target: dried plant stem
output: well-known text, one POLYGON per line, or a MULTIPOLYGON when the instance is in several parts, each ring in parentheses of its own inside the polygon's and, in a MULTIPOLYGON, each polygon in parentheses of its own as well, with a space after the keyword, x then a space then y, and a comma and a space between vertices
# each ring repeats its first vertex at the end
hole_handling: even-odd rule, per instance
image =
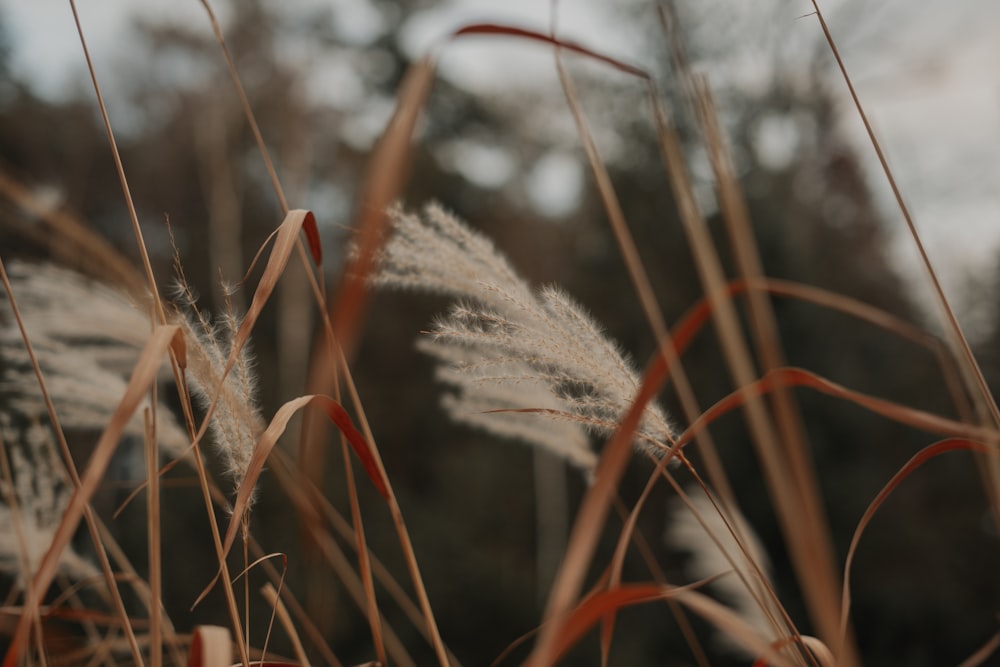
MULTIPOLYGON (((40 596, 53 581, 62 554, 70 542, 81 520, 91 511, 89 502, 100 484, 127 423, 134 415, 153 382, 169 347, 181 345, 179 327, 167 325, 156 327, 141 353, 121 399, 97 442, 87 466, 67 504, 64 514, 51 539, 51 545, 39 565, 30 584, 32 595, 40 596)), ((29 620, 27 615, 21 615, 10 646, 3 663, 4 667, 13 667, 21 656, 29 620)), ((113 594, 118 595, 108 568, 106 555, 102 555, 101 560, 113 594)), ((139 665, 143 664, 133 634, 130 640, 139 665)), ((126 632, 130 632, 130 620, 123 615, 126 632)), ((6 283, 6 271, 0 271, 6 283)), ((100 541, 94 545, 101 552, 100 541)))
MULTIPOLYGON (((40 389, 50 422, 60 448, 60 452, 76 493, 81 490, 81 480, 76 470, 65 436, 61 427, 42 372, 23 322, 19 308, 2 259, 0 257, 0 279, 3 283, 11 310, 18 327, 40 389)), ((143 665, 140 650, 122 599, 114 580, 114 576, 98 530, 96 518, 88 502, 84 507, 83 515, 116 612, 119 616, 136 665, 143 665)), ((39 600, 32 600, 34 585, 26 586, 31 606, 37 606, 39 600)), ((6 662, 17 657, 12 649, 8 654, 6 662)), ((20 641, 15 637, 15 645, 20 641)))
POLYGON ((958 667, 978 667, 983 664, 994 654, 1000 649, 1000 632, 992 636, 984 645, 968 658, 961 663, 958 667))
MULTIPOLYGON (((268 583, 260 591, 269 604, 274 607, 277 617, 292 644, 293 650, 299 665, 302 667, 309 667, 309 662, 303 645, 296 631, 295 626, 278 592, 272 584, 268 583)), ((389 663, 383 662, 383 666, 389 663)))
MULTIPOLYGON (((323 530, 314 522, 307 521, 305 525, 322 556, 338 575, 347 592, 359 609, 367 609, 366 596, 363 583, 355 572, 349 559, 331 535, 323 530)), ((293 504, 302 515, 307 516, 314 511, 310 504, 319 498, 318 494, 307 494, 302 487, 302 482, 294 478, 291 468, 285 460, 278 456, 275 460, 274 469, 277 476, 285 488, 293 504)), ((396 634, 383 617, 381 621, 383 637, 388 656, 402 667, 414 667, 415 663, 396 634)), ((354 533, 348 526, 347 533, 354 533)), ((421 623, 417 627, 426 626, 421 623)))
MULTIPOLYGON (((668 367, 684 412, 689 421, 693 421, 701 412, 692 388, 675 349, 626 223, 609 176, 600 157, 576 95, 574 87, 562 61, 559 48, 556 49, 556 62, 562 86, 595 179, 618 245, 634 287, 639 295, 647 320, 655 335, 659 351, 668 367)), ((703 451, 706 462, 721 488, 725 490, 730 489, 714 444, 707 430, 699 432, 699 445, 703 451)), ((625 70, 641 79, 648 86, 650 82, 648 76, 640 70, 625 70)), ((556 614, 555 586, 547 615, 556 614)), ((563 607, 572 599, 564 593, 563 607)), ((569 570, 564 562, 563 571, 569 570)), ((543 632, 543 640, 547 633, 543 632)))
MULTIPOLYGON (((575 122, 629 274, 655 336, 665 367, 674 379, 685 415, 692 421, 700 412, 689 382, 686 378, 628 229, 609 176, 600 158, 561 57, 562 45, 554 37, 548 38, 556 45, 555 54, 560 81, 575 122)), ((599 469, 604 471, 604 475, 586 496, 571 537, 567 555, 554 584, 545 615, 546 620, 564 616, 579 593, 585 571, 596 541, 597 529, 607 515, 610 487, 616 485, 624 463, 616 446, 627 431, 628 415, 607 447, 599 469)), ((533 664, 548 664, 552 657, 556 635, 555 623, 544 626, 532 657, 533 664)), ((645 72, 605 57, 585 51, 587 55, 640 78, 652 91, 650 79, 645 72)), ((642 388, 629 415, 650 399, 653 384, 642 388)), ((706 430, 701 435, 709 451, 715 451, 706 430)), ((716 471, 723 480, 721 464, 716 461, 716 471)))
MULTIPOLYGON (((791 477, 804 517, 797 529, 809 535, 803 541, 809 551, 808 560, 826 586, 836 587, 833 541, 819 494, 819 484, 797 405, 791 392, 785 388, 769 393, 779 433, 778 444, 783 446, 791 477)), ((744 279, 751 283, 762 278, 764 273, 755 237, 751 228, 747 206, 737 181, 729 150, 721 130, 708 86, 704 78, 695 76, 692 87, 699 118, 709 150, 709 157, 716 179, 723 216, 731 238, 731 244, 738 268, 744 279)), ((786 365, 781 349, 777 321, 766 293, 751 288, 748 292, 751 331, 764 374, 786 365)), ((853 636, 844 650, 852 654, 851 661, 859 662, 853 636)), ((813 615, 817 613, 816 605, 828 604, 830 600, 814 601, 813 615)))
MULTIPOLYGON (((272 467, 279 481, 288 491, 301 513, 318 509, 334 529, 352 548, 357 549, 356 534, 351 525, 308 479, 302 480, 300 472, 297 479, 293 467, 281 450, 275 450, 271 456, 272 467), (300 496, 304 484, 307 495, 300 496)), ((411 601, 410 597, 388 569, 381 563, 375 555, 369 552, 368 556, 374 574, 382 586, 416 628, 431 642, 431 638, 419 607, 411 601)), ((448 654, 450 664, 459 665, 456 658, 449 650, 448 654)), ((314 526, 312 530, 319 532, 319 526, 314 526)))
MULTIPOLYGON (((830 558, 819 553, 817 547, 802 530, 805 520, 797 487, 792 481, 793 471, 789 470, 775 427, 762 399, 746 390, 757 377, 732 299, 728 295, 724 271, 695 198, 678 138, 658 98, 653 100, 659 143, 669 174, 673 192, 678 201, 682 224, 695 257, 698 272, 712 309, 716 331, 734 384, 743 394, 742 405, 786 541, 789 547, 798 578, 821 638, 829 645, 835 645, 839 631, 837 575, 832 568, 824 567, 830 558)), ((856 664, 856 656, 842 656, 846 666, 856 664)), ((808 660, 809 652, 802 649, 808 660)))
POLYGON ((215 36, 223 52, 230 76, 239 96, 244 112, 260 151, 273 187, 278 198, 281 209, 283 215, 287 215, 290 210, 274 166, 267 149, 244 88, 242 84, 222 32, 221 27, 213 10, 208 0, 200 0, 207 13, 215 36))
MULTIPOLYGON (((621 584, 621 573, 627 546, 631 544, 636 547, 657 583, 665 586, 669 585, 666 577, 648 543, 637 527, 639 512, 647 500, 661 474, 672 480, 667 470, 668 458, 653 461, 655 467, 639 498, 630 511, 619 497, 615 499, 615 508, 623 523, 612 562, 608 589, 613 588, 621 584)), ((684 638, 692 652, 692 656, 699 667, 710 667, 710 662, 682 606, 675 600, 667 598, 666 602, 684 638)), ((607 651, 603 646, 602 662, 607 666, 608 660, 607 651)))
MULTIPOLYGON (((217 18, 209 0, 200 0, 208 15, 216 40, 221 48, 232 83, 237 92, 245 118, 250 128, 270 179, 283 215, 287 216, 290 211, 288 201, 246 93, 217 18)), ((315 475, 322 475, 324 461, 322 448, 311 443, 320 441, 322 437, 308 437, 322 435, 325 431, 325 423, 318 419, 310 420, 308 411, 303 421, 302 454, 304 469, 315 475)), ((326 286, 320 266, 318 271, 320 279, 313 273, 305 248, 299 239, 297 249, 302 266, 307 274, 314 297, 321 310, 325 310, 327 306, 326 286)), ((329 364, 321 363, 322 371, 312 371, 316 375, 323 378, 328 371, 334 370, 329 364)), ((330 394, 329 386, 336 386, 335 380, 323 389, 309 393, 330 394)), ((325 324, 327 329, 333 331, 328 318, 325 324)), ((310 378, 309 385, 317 384, 310 378)), ((317 476, 314 481, 321 481, 317 476)))
MULTIPOLYGON (((387 500, 398 540, 406 560, 410 575, 437 660, 441 667, 459 667, 457 662, 449 662, 447 651, 441 638, 412 544, 402 515, 402 511, 387 475, 371 429, 365 413, 342 348, 338 345, 336 349, 340 370, 353 405, 357 413, 358 421, 367 442, 372 443, 371 452, 380 474, 385 481, 388 494, 387 500)), ((359 550, 364 547, 359 544, 359 550)))
POLYGON ((707 500, 712 512, 718 516, 718 521, 712 521, 715 517, 707 517, 701 512, 685 490, 666 470, 662 474, 686 509, 694 518, 704 532, 706 539, 710 541, 727 562, 732 571, 740 580, 771 627, 771 634, 783 638, 790 628, 792 637, 800 637, 795 625, 781 604, 758 558, 754 557, 750 546, 750 536, 739 527, 739 522, 731 520, 727 510, 719 505, 707 485, 694 469, 689 467, 697 485, 707 500), (723 546, 724 542, 733 542, 739 550, 738 555, 723 546), (722 524, 722 530, 713 530, 711 524, 722 524))
POLYGON ((241 520, 241 531, 242 535, 244 572, 243 581, 244 585, 243 589, 244 599, 244 641, 248 655, 251 648, 250 604, 249 573, 250 566, 249 553, 249 511, 243 513, 241 520))
POLYGON ((380 664, 384 665, 388 664, 386 656, 380 617, 365 537, 360 508, 351 460, 351 450, 345 438, 341 437, 341 446, 345 469, 345 477, 347 484, 353 525, 355 532, 360 575, 365 594, 367 615, 377 658, 380 664))
MULTIPOLYGON (((162 585, 160 518, 160 484, 158 470, 158 457, 156 419, 156 411, 146 408, 145 417, 147 435, 145 448, 147 485, 147 517, 149 573, 148 579, 151 596, 150 617, 150 667, 162 667, 162 615, 161 611, 162 585)), ((157 406, 156 389, 154 384, 151 399, 151 405, 157 406)))
MULTIPOLYGON (((27 541, 21 519, 15 487, 6 445, 0 433, 0 478, 4 483, 5 496, 4 500, 10 510, 12 524, 18 544, 26 547, 27 541)), ((36 650, 44 662, 45 653, 42 644, 43 635, 40 611, 40 601, 36 597, 31 586, 25 586, 24 613, 31 615, 32 626, 36 643, 36 650)), ((27 549, 23 548, 19 552, 21 570, 26 578, 32 575, 27 554, 27 549)), ((13 589, 11 593, 13 599, 13 589)))
MULTIPOLYGON (((152 616, 152 607, 160 598, 154 599, 148 584, 144 579, 140 577, 109 530, 99 518, 95 517, 102 544, 121 572, 123 577, 131 583, 134 591, 152 616)), ((187 663, 179 648, 180 639, 175 630, 169 616, 162 615, 160 621, 162 628, 166 633, 167 646, 173 663, 177 667, 182 667, 187 663)))
MULTIPOLYGON (((292 610, 301 626, 307 633, 328 664, 332 667, 342 667, 341 663, 336 657, 314 624, 292 595, 287 587, 282 586, 279 593, 287 604, 291 605, 292 610)), ((249 539, 250 547, 257 562, 264 570, 273 584, 282 582, 282 575, 274 566, 269 558, 264 558, 265 554, 263 550, 250 534, 249 539)), ((230 503, 224 492, 218 486, 213 483, 210 489, 211 496, 217 507, 225 509, 230 507, 230 503)), ((275 450, 275 463, 274 470, 280 483, 283 478, 281 470, 287 470, 287 464, 281 456, 279 450, 275 450)), ((294 503, 295 498, 294 493, 289 493, 294 503)), ((288 486, 289 489, 298 490, 295 486, 288 486)))
POLYGON ((107 111, 77 11, 75 0, 70 0, 70 4, 97 100, 114 160, 135 236, 155 309, 160 324, 166 324, 166 315, 157 288, 150 260, 120 155, 107 111))
MULTIPOLYGON (((211 532, 222 579, 222 587, 226 600, 231 623, 236 634, 235 642, 239 650, 241 661, 244 667, 249 667, 249 658, 246 645, 244 641, 239 612, 222 543, 211 497, 209 477, 205 466, 196 436, 192 449, 192 454, 210 525, 211 532)), ((206 428, 209 417, 208 415, 202 428, 206 428)))
MULTIPOLYGON (((70 4, 107 135, 114 159, 152 297, 155 316, 161 324, 165 324, 167 320, 164 308, 158 292, 147 249, 143 237, 137 214, 109 118, 87 45, 74 0, 70 0, 70 4)), ((203 494, 221 571, 224 579, 223 585, 232 622, 240 652, 241 662, 245 667, 249 667, 249 659, 243 642, 238 613, 228 573, 228 569, 222 547, 208 490, 208 478, 197 442, 204 433, 199 433, 199 438, 194 438, 193 455, 203 494)), ((172 347, 170 351, 171 363, 176 380, 183 399, 187 399, 183 372, 179 366, 172 347)), ((136 665, 143 664, 134 635, 129 628, 128 633, 136 665)), ((182 400, 189 429, 193 427, 189 400, 182 400)), ((122 607, 124 627, 130 628, 122 607)), ((94 540, 100 551, 100 541, 94 540)), ((84 514, 90 515, 89 505, 84 514)), ((116 593, 116 602, 120 604, 120 600, 116 593)), ((207 426, 208 418, 202 429, 207 426)), ((155 598, 152 603, 157 604, 155 598)))
MULTIPOLYGON (((830 30, 816 0, 811 0, 824 35, 841 72, 850 95, 884 173, 933 288, 934 297, 945 325, 945 334, 975 408, 977 418, 984 427, 1000 428, 1000 409, 992 394, 960 324, 945 294, 894 176, 858 95, 830 30)), ((984 474, 984 487, 990 502, 994 520, 1000 529, 1000 457, 977 453, 976 457, 984 474)), ((1000 432, 990 438, 986 444, 995 451, 1000 450, 1000 432)))

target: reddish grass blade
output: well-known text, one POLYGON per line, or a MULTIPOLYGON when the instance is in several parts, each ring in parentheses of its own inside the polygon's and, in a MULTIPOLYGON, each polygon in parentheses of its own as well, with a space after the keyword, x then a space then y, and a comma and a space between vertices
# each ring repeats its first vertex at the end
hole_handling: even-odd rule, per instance
MULTIPOLYGON (((953 355, 958 362, 962 378, 975 406, 978 420, 982 425, 1000 427, 1000 410, 964 332, 945 293, 894 176, 854 86, 836 43, 816 0, 811 0, 821 28, 844 79, 846 85, 904 220, 911 238, 920 256, 925 272, 931 281, 933 292, 944 326, 946 337, 953 355)), ((1000 528, 1000 458, 982 455, 978 460, 985 474, 984 487, 990 501, 994 520, 1000 528)), ((1000 438, 994 436, 987 441, 993 452, 1000 451, 1000 438)))
MULTIPOLYGON (((328 299, 325 319, 331 333, 330 339, 318 338, 312 351, 307 385, 310 394, 336 395, 338 351, 330 349, 336 345, 349 354, 362 319, 368 296, 367 280, 384 237, 387 220, 386 210, 398 197, 407 177, 412 137, 420 114, 429 95, 434 76, 434 60, 426 58, 411 66, 405 77, 392 118, 371 156, 363 189, 357 206, 355 226, 357 253, 346 264, 337 289, 328 299)), ((326 434, 326 422, 313 418, 308 412, 304 415, 299 458, 304 470, 318 485, 322 459, 319 452, 326 434)))
POLYGON ((667 598, 673 596, 673 589, 659 584, 639 584, 637 585, 625 585, 598 592, 586 599, 572 611, 570 615, 563 623, 558 640, 553 649, 553 662, 557 662, 572 647, 596 624, 606 618, 614 618, 615 613, 621 608, 667 598))
POLYGON ((649 75, 645 70, 608 55, 595 51, 571 41, 561 39, 549 34, 515 26, 490 23, 479 23, 463 26, 451 34, 453 38, 473 35, 484 36, 503 36, 520 38, 552 45, 606 64, 626 74, 645 80, 649 80, 649 75))
MULTIPOLYGON (((758 289, 764 290, 772 295, 804 301, 844 313, 877 326, 918 344, 932 349, 938 347, 938 339, 907 321, 856 299, 816 287, 779 279, 765 277, 751 280, 739 279, 728 282, 726 288, 728 297, 743 295, 758 289)), ((673 342, 678 355, 683 353, 708 322, 713 310, 708 297, 703 297, 682 316, 672 332, 673 342)))
MULTIPOLYGON (((40 600, 52 582, 62 553, 69 543, 86 510, 88 504, 99 485, 125 428, 154 382, 164 359, 170 349, 174 349, 178 359, 184 359, 184 339, 177 325, 160 325, 154 329, 135 366, 124 395, 116 408, 99 440, 83 474, 69 501, 68 506, 35 576, 30 584, 30 598, 40 600)), ((24 634, 31 616, 26 613, 21 616, 16 633, 3 663, 3 667, 15 667, 23 649, 24 634)))
POLYGON ((666 376, 667 362, 658 354, 649 365, 638 393, 616 432, 603 449, 593 483, 584 497, 577 515, 568 544, 565 558, 557 574, 545 612, 546 625, 542 628, 538 643, 526 663, 535 667, 552 664, 554 649, 562 632, 562 623, 555 620, 566 616, 579 594, 601 530, 613 500, 622 474, 631 454, 632 439, 646 406, 659 390, 666 376))
MULTIPOLYGON (((609 568, 609 580, 611 589, 621 586, 621 577, 627 548, 633 537, 641 508, 645 505, 660 475, 665 472, 666 467, 673 458, 673 452, 661 458, 630 513, 628 515, 619 537, 609 568)), ((608 657, 616 619, 614 612, 608 614, 602 619, 601 638, 602 665, 607 665, 608 657)))
POLYGON ((386 130, 372 154, 365 185, 357 212, 356 233, 357 253, 354 260, 347 264, 338 290, 334 295, 329 308, 336 338, 344 350, 351 350, 355 333, 367 299, 367 279, 373 267, 375 256, 382 242, 387 219, 387 209, 399 195, 408 174, 411 143, 417 121, 429 95, 435 72, 434 59, 427 57, 414 64, 407 73, 402 85, 396 108, 386 130))
POLYGON ((306 395, 289 401, 279 408, 268 427, 258 440, 244 479, 238 491, 233 510, 233 515, 224 541, 223 552, 228 554, 239 531, 241 517, 246 510, 253 489, 263 469, 264 464, 295 413, 308 405, 315 405, 323 410, 345 437, 361 461, 366 472, 381 495, 388 500, 389 494, 387 482, 375 460, 368 442, 355 427, 350 417, 341 405, 331 398, 321 395, 306 395))
POLYGON ((896 488, 915 471, 933 458, 952 451, 967 451, 983 454, 989 453, 996 454, 983 443, 961 438, 951 438, 933 444, 919 451, 895 474, 866 509, 853 535, 845 561, 841 609, 841 622, 842 634, 848 623, 851 602, 850 585, 850 572, 854 557, 861 537, 874 515, 896 488))
MULTIPOLYGON (((774 296, 801 300, 844 313, 895 334, 927 349, 933 354, 941 370, 943 381, 963 421, 972 421, 968 405, 954 361, 941 341, 933 335, 908 322, 885 311, 855 299, 816 287, 784 280, 765 277, 751 280, 734 280, 727 284, 727 292, 731 297, 758 289, 765 290, 774 296)), ((711 316, 711 304, 705 296, 689 309, 672 331, 673 342, 677 356, 682 355, 693 340, 703 329, 711 316)))
POLYGON ((776 388, 807 387, 831 396, 849 401, 870 411, 901 423, 939 435, 964 437, 969 439, 986 440, 996 436, 996 431, 939 416, 891 401, 874 397, 852 390, 804 369, 791 367, 772 370, 758 380, 730 394, 711 407, 677 439, 682 446, 690 441, 698 432, 719 417, 741 406, 748 396, 759 397, 776 388))
POLYGON ((624 607, 665 599, 676 599, 727 633, 742 645, 766 659, 766 664, 788 666, 792 664, 786 657, 781 655, 769 643, 758 636, 754 630, 733 611, 696 591, 701 582, 683 587, 676 587, 653 584, 628 585, 596 593, 579 604, 562 623, 560 632, 550 664, 554 664, 571 648, 602 618, 624 607))

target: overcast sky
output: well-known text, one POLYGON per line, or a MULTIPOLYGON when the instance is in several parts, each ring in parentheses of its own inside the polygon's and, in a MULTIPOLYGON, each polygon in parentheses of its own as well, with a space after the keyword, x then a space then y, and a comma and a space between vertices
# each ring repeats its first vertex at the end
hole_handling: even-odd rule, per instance
MULTIPOLYGON (((820 3, 830 19, 848 66, 926 242, 932 258, 944 276, 949 293, 957 298, 967 277, 992 272, 1000 246, 1000 66, 1000 2, 993 0, 837 0, 820 3)), ((31 77, 42 93, 55 97, 80 86, 82 56, 67 0, 0 0, 13 46, 16 72, 31 77)), ((114 58, 121 59, 129 43, 129 16, 137 12, 209 28, 197 0, 78 0, 81 19, 99 69, 112 70, 114 58)), ((550 4, 541 0, 510 0, 503 4, 486 0, 452 0, 415 15, 400 38, 410 53, 420 53, 450 28, 472 20, 503 19, 545 30, 550 4)), ((473 90, 483 81, 504 86, 503 73, 523 79, 551 69, 551 55, 516 45, 509 49, 495 43, 487 45, 466 44, 449 50, 440 73, 473 90)), ((793 45, 802 42, 805 31, 819 30, 806 0, 784 2, 788 15, 763 25, 751 3, 733 0, 705 0, 704 29, 731 35, 735 26, 750 39, 770 39, 793 45)), ((614 1, 561 0, 560 31, 600 50, 631 57, 629 36, 614 33, 614 1)), ((914 253, 901 234, 903 227, 856 116, 845 96, 843 123, 846 134, 854 138, 897 236, 896 255, 903 267, 914 267, 914 253)), ((377 20, 364 0, 326 0, 347 20, 354 35, 378 29, 377 20)), ((741 75, 745 57, 720 75, 741 75)), ((325 4, 319 0, 295 0, 286 6, 325 4)))

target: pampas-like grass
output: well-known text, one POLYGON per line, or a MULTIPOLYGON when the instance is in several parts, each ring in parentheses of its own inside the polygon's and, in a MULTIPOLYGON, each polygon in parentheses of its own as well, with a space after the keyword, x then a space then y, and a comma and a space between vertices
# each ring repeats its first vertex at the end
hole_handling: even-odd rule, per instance
MULTIPOLYGON (((686 565, 687 574, 695 580, 707 580, 715 578, 712 587, 721 598, 767 641, 774 641, 783 636, 776 626, 783 617, 780 610, 770 594, 770 559, 755 533, 741 513, 736 511, 724 516, 722 506, 701 492, 690 494, 690 507, 677 498, 673 500, 664 541, 669 548, 689 552, 691 556, 686 565)), ((725 633, 721 632, 716 635, 720 646, 731 652, 751 658, 743 647, 725 633)))
MULTIPOLYGON (((188 382, 192 397, 198 401, 202 408, 207 410, 217 390, 219 394, 209 430, 228 474, 237 490, 243 482, 258 438, 265 428, 256 403, 257 382, 253 367, 253 357, 247 344, 241 348, 231 371, 222 379, 231 350, 233 338, 241 323, 229 303, 219 322, 214 322, 197 308, 195 295, 181 274, 178 284, 179 299, 185 311, 177 314, 177 320, 190 344, 188 352, 188 382)), ((251 506, 255 496, 251 495, 251 506)))
MULTIPOLYGON (((9 264, 8 273, 30 339, 62 426, 83 431, 101 431, 124 393, 127 380, 150 331, 148 316, 122 293, 68 270, 51 265, 15 261, 9 264)), ((29 419, 47 420, 46 407, 18 327, 4 307, 0 312, 0 404, 4 409, 29 419)), ((161 404, 157 426, 160 448, 174 459, 183 455, 189 443, 187 435, 168 409, 161 404)), ((141 415, 137 415, 127 425, 125 435, 141 439, 146 435, 141 415)))
MULTIPOLYGON (((100 432, 125 391, 126 382, 150 331, 148 316, 123 293, 53 265, 12 262, 8 271, 26 328, 63 428, 100 432)), ((237 487, 242 483, 256 440, 264 427, 255 403, 256 383, 250 351, 244 347, 223 383, 222 376, 239 320, 230 308, 214 323, 197 308, 194 294, 180 278, 179 306, 169 317, 183 328, 187 342, 187 379, 192 396, 206 409, 217 389, 221 393, 210 426, 211 435, 229 475, 237 487)), ((47 420, 44 402, 18 329, 13 319, 0 312, 0 396, 4 409, 24 419, 47 420)), ((190 439, 173 414, 162 402, 158 407, 157 434, 161 450, 172 459, 187 455, 190 439)), ((128 423, 125 434, 140 439, 146 434, 139 414, 128 423)), ((163 379, 170 377, 165 365, 163 379)))
MULTIPOLYGON (((0 414, 0 455, 8 458, 3 463, 4 473, 10 473, 10 480, 0 476, 0 498, 4 503, 0 508, 0 571, 16 575, 18 585, 22 586, 33 575, 49 547, 70 498, 70 488, 66 482, 66 472, 57 454, 50 429, 35 420, 15 424, 9 414, 0 414)), ((98 575, 98 569, 68 546, 61 554, 59 569, 64 575, 77 580, 98 575)))
MULTIPOLYGON (((448 314, 435 322, 430 338, 421 342, 419 348, 443 362, 437 377, 455 389, 444 401, 452 417, 502 436, 514 437, 549 450, 588 470, 596 463, 582 428, 608 436, 629 406, 641 383, 634 367, 581 306, 554 286, 535 290, 517 274, 488 238, 474 231, 434 204, 420 216, 407 214, 398 209, 391 210, 392 234, 380 257, 374 285, 446 294, 460 299, 448 314), (560 425, 535 424, 545 417, 557 419, 560 425)), ((662 410, 653 403, 647 409, 635 442, 652 453, 663 454, 674 432, 662 410)))

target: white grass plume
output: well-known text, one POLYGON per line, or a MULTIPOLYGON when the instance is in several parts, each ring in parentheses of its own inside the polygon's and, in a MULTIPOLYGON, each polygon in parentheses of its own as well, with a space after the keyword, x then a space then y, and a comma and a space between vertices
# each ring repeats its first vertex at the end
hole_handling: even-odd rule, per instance
MULTIPOLYGON (((420 216, 407 214, 396 208, 391 213, 393 233, 383 250, 373 285, 426 291, 455 297, 459 300, 447 315, 437 320, 430 336, 419 348, 445 363, 437 376, 456 390, 444 403, 452 416, 500 435, 514 436, 554 451, 586 469, 596 461, 579 428, 583 427, 608 436, 628 409, 641 384, 635 368, 580 305, 554 286, 535 290, 516 273, 487 237, 475 232, 434 204, 420 216), (545 416, 562 419, 557 432, 531 422, 545 416), (489 412, 504 410, 537 410, 533 413, 489 412)), ((650 403, 637 433, 636 443, 657 454, 665 452, 674 432, 660 407, 650 403)))
MULTIPOLYGON (((713 503, 711 499, 699 490, 689 495, 691 508, 677 498, 672 503, 665 539, 668 548, 690 552, 685 568, 692 579, 701 580, 718 577, 711 586, 719 596, 767 641, 774 641, 783 635, 776 625, 783 617, 769 592, 771 564, 765 549, 742 514, 737 511, 724 518, 721 503, 713 503), (740 536, 745 552, 734 537, 733 532, 740 536)), ((726 635, 719 633, 718 638, 720 646, 733 653, 746 655, 745 649, 726 635)))
MULTIPOLYGON (((243 482, 257 441, 265 427, 256 403, 257 383, 253 358, 248 344, 244 345, 237 356, 235 364, 223 382, 223 373, 232 348, 232 341, 241 323, 229 303, 219 322, 213 322, 197 308, 195 296, 181 274, 178 284, 178 295, 185 312, 178 314, 177 320, 184 332, 188 343, 188 384, 192 395, 205 410, 209 407, 216 391, 220 394, 208 429, 225 467, 237 490, 243 482)), ((250 505, 255 500, 251 494, 250 505)))
MULTIPOLYGON (((439 380, 455 388, 455 392, 444 395, 442 402, 450 417, 456 421, 500 436, 522 441, 548 450, 590 475, 597 466, 597 456, 590 447, 586 434, 579 422, 569 418, 569 408, 564 401, 550 391, 547 383, 532 379, 526 379, 520 382, 495 382, 486 377, 481 378, 469 370, 478 360, 472 351, 458 347, 441 345, 432 340, 420 340, 417 347, 442 362, 435 373, 439 380), (567 415, 566 419, 543 419, 536 413, 509 412, 511 408, 543 410, 549 416, 567 415)), ((527 365, 512 363, 492 370, 510 376, 530 375, 531 369, 527 365)))
MULTIPOLYGON (((15 261, 8 264, 8 274, 29 338, 46 380, 46 384, 64 428, 91 431, 102 431, 124 393, 128 377, 150 332, 149 318, 123 294, 72 271, 51 265, 15 261)), ((45 405, 20 332, 4 300, 0 305, 0 398, 5 409, 28 418, 47 418, 45 405)), ((158 407, 158 436, 161 449, 171 457, 182 457, 190 440, 167 407, 158 407)), ((125 427, 125 435, 141 439, 146 435, 140 410, 125 427)))
MULTIPOLYGON (((46 264, 12 262, 8 271, 31 343, 41 366, 61 424, 68 429, 102 431, 124 393, 127 380, 151 331, 148 316, 122 293, 65 269, 46 264)), ((210 430, 228 472, 237 486, 243 481, 256 440, 264 427, 255 403, 256 382, 250 350, 245 346, 223 385, 210 430)), ((222 315, 217 326, 197 309, 194 296, 181 280, 179 307, 170 318, 183 328, 187 342, 187 377, 192 396, 206 408, 218 388, 239 320, 230 310, 222 315)), ((0 400, 5 409, 29 419, 47 414, 21 335, 11 315, 0 310, 0 400)), ((157 431, 161 450, 173 459, 186 455, 191 440, 169 409, 159 405, 157 431)), ((124 434, 143 439, 145 432, 140 410, 127 425, 124 434)), ((164 379, 170 377, 165 365, 164 379)))
MULTIPOLYGON (((0 478, 0 563, 0 570, 17 576, 17 582, 20 587, 30 579, 48 550, 68 504, 71 493, 63 466, 56 452, 50 429, 36 420, 16 425, 8 414, 0 414, 0 456, 7 456, 13 483, 0 478)), ((70 546, 63 551, 59 564, 59 570, 70 578, 78 580, 99 574, 96 566, 76 553, 70 546)))

